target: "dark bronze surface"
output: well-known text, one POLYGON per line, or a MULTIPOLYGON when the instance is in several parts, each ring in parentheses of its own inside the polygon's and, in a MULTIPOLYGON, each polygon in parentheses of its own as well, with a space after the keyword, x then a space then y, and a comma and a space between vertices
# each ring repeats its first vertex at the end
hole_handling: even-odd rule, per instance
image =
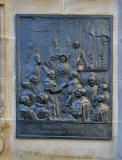
POLYGON ((17 138, 63 138, 86 139, 111 139, 112 121, 112 16, 93 16, 71 15, 16 15, 16 56, 17 95, 16 99, 17 105, 17 138))

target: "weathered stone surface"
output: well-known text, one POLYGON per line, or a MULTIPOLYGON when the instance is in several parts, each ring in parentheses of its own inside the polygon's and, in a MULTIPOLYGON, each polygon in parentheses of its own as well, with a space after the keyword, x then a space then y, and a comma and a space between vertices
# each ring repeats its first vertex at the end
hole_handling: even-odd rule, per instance
POLYGON ((121 135, 122 131, 122 106, 121 108, 122 104, 122 97, 121 99, 122 91, 122 65, 121 67, 122 53, 121 55, 122 51, 122 23, 121 19, 122 13, 122 1, 120 0, 118 0, 118 139, 117 148, 118 146, 117 153, 118 151, 117 156, 118 160, 121 160, 122 158, 122 133, 121 135))
POLYGON ((114 13, 114 15, 116 11, 115 9, 113 13, 113 10, 116 5, 116 1, 114 0, 108 0, 110 1, 103 0, 97 1, 99 0, 74 0, 76 1, 72 0, 64 0, 64 10, 63 10, 65 14, 101 14, 106 15, 114 13))
MULTIPOLYGON (((60 155, 56 154, 50 154, 44 155, 43 153, 37 152, 21 152, 20 155, 20 159, 18 160, 31 160, 35 159, 36 160, 41 160, 39 159, 44 160, 94 160, 93 156, 94 158, 94 154, 90 153, 80 156, 73 156, 66 154, 68 155, 58 154, 60 155)), ((106 159, 102 158, 102 159, 99 157, 97 157, 94 159, 99 160, 113 160, 110 158, 106 159)))

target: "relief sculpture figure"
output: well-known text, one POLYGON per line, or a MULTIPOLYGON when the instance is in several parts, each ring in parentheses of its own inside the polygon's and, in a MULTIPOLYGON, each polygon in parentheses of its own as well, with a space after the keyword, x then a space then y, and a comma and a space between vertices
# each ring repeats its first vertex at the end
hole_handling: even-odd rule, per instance
POLYGON ((57 55, 53 56, 51 56, 50 60, 48 62, 53 69, 54 69, 56 74, 57 74, 57 76, 60 80, 62 82, 67 80, 67 75, 69 75, 69 72, 72 70, 70 64, 68 63, 69 61, 69 56, 64 53, 63 54, 62 52, 58 54, 57 52, 57 55))
POLYGON ((94 100, 94 108, 92 116, 92 119, 96 121, 110 121, 110 107, 108 106, 109 102, 109 98, 108 85, 104 83, 102 83, 98 85, 97 94, 94 100))
POLYGON ((90 102, 86 96, 85 98, 86 92, 87 91, 83 88, 78 88, 76 92, 75 93, 76 98, 77 98, 72 104, 70 108, 70 111, 73 116, 77 119, 79 119, 83 121, 90 121, 91 112, 92 110, 92 106, 90 102))
POLYGON ((88 79, 88 84, 89 85, 85 86, 86 91, 87 89, 87 94, 86 95, 87 97, 90 101, 93 106, 94 102, 94 99, 97 94, 97 90, 98 86, 97 85, 97 81, 94 75, 91 75, 88 79))
POLYGON ((95 101, 94 107, 92 115, 92 120, 95 121, 102 122, 100 121, 106 122, 110 121, 110 112, 111 114, 109 106, 106 104, 104 104, 105 98, 104 96, 99 94, 99 95, 96 96, 95 101))
POLYGON ((28 46, 29 50, 28 52, 28 56, 25 59, 26 65, 28 65, 24 68, 25 72, 25 77, 22 83, 23 83, 22 86, 23 88, 33 90, 34 94, 36 94, 39 82, 40 76, 40 68, 42 63, 40 53, 36 46, 32 43, 30 42, 28 46))
POLYGON ((30 60, 29 64, 30 68, 29 66, 29 71, 28 71, 30 75, 35 73, 38 74, 39 72, 39 67, 40 69, 39 65, 41 65, 41 59, 40 54, 37 48, 31 43, 29 45, 30 53, 29 51, 30 55, 29 56, 30 60))
POLYGON ((66 56, 66 54, 63 54, 60 56, 59 57, 60 64, 59 62, 58 65, 56 67, 57 72, 62 75, 66 75, 69 74, 70 70, 71 72, 71 68, 69 64, 67 63, 69 58, 70 57, 66 56))
POLYGON ((104 103, 108 105, 109 105, 109 98, 108 85, 106 83, 102 83, 98 85, 97 94, 99 94, 103 96, 104 98, 104 103))
POLYGON ((51 119, 51 115, 50 108, 48 106, 48 99, 49 99, 48 95, 44 92, 40 92, 40 94, 39 92, 35 99, 36 103, 31 106, 31 112, 32 112, 36 115, 36 119, 39 120, 39 119, 42 120, 42 119, 45 120, 50 120, 51 119))
POLYGON ((60 116, 60 107, 58 98, 56 94, 60 93, 66 85, 65 83, 60 87, 57 86, 55 79, 55 72, 52 70, 48 70, 47 75, 47 77, 44 81, 44 90, 47 91, 47 92, 50 96, 50 105, 53 111, 52 114, 52 116, 55 120, 55 118, 59 118, 60 116))
POLYGON ((79 81, 78 78, 78 73, 75 71, 71 71, 69 74, 69 78, 67 90, 67 97, 68 95, 67 100, 65 106, 69 106, 71 104, 74 97, 75 93, 77 89, 82 87, 82 86, 79 81))
POLYGON ((35 119, 35 114, 32 113, 32 115, 30 111, 31 109, 32 104, 34 104, 35 95, 31 92, 27 91, 23 91, 25 92, 21 93, 20 102, 21 104, 19 109, 21 114, 20 117, 22 119, 27 120, 31 119, 35 119))

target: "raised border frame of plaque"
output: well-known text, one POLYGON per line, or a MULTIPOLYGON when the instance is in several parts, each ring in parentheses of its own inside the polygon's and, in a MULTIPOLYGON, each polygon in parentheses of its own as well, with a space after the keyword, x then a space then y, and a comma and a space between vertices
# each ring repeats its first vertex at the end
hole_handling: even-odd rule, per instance
POLYGON ((113 94, 112 85, 112 65, 113 17, 110 15, 40 15, 23 14, 19 15, 16 15, 15 19, 16 33, 16 138, 50 138, 73 139, 93 139, 110 140, 112 137, 112 92, 113 94))

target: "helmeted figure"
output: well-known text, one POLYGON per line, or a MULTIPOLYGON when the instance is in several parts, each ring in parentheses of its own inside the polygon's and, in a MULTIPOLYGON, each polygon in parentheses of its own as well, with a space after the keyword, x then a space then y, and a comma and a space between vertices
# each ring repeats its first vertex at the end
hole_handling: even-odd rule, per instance
POLYGON ((89 99, 85 97, 86 93, 86 90, 83 88, 78 88, 76 92, 75 93, 76 98, 77 98, 72 104, 70 107, 70 113, 77 119, 79 119, 83 121, 90 121, 91 114, 92 108, 92 106, 89 100, 87 100, 89 99))

